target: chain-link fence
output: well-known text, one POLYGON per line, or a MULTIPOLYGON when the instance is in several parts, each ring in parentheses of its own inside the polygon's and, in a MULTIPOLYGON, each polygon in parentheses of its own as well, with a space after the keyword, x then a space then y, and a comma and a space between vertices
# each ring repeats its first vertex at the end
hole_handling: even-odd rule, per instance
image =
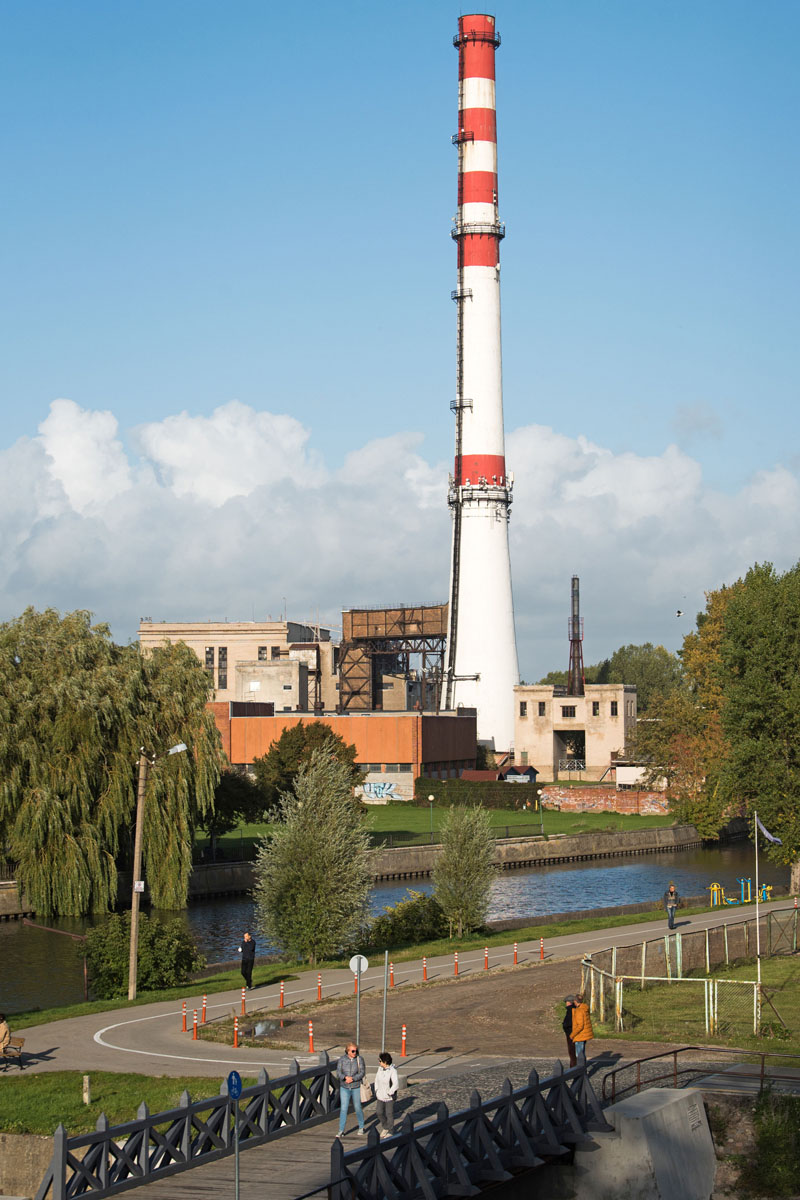
MULTIPOLYGON (((585 958, 582 965, 583 990, 593 1015, 602 1023, 612 1024, 616 1032, 636 1032, 641 1038, 680 1037, 690 1040, 703 1034, 730 1038, 757 1035, 762 1031, 762 1005, 772 1008, 757 980, 712 979, 711 970, 755 957, 759 945, 762 958, 795 954, 798 947, 798 910, 761 913, 757 927, 755 917, 734 923, 689 932, 675 931, 659 938, 619 947, 615 946, 585 958)), ((772 1013, 765 1011, 763 1019, 767 1021, 772 1013)))

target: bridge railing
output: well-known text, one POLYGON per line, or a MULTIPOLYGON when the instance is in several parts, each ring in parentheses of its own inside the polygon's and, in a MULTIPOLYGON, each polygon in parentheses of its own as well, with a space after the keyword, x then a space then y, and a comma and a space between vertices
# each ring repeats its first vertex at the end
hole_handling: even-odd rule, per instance
MULTIPOLYGON (((53 1158, 37 1193, 36 1200, 69 1200, 80 1197, 103 1198, 234 1153, 235 1102, 228 1095, 224 1081, 218 1096, 193 1102, 185 1091, 177 1108, 151 1115, 146 1104, 140 1106, 136 1120, 112 1127, 103 1113, 98 1120, 95 1132, 70 1137, 62 1124, 55 1130, 53 1158)), ((339 1108, 339 1085, 335 1075, 336 1065, 325 1053, 320 1064, 303 1068, 297 1062, 293 1073, 270 1080, 266 1071, 260 1071, 257 1084, 243 1089, 239 1103, 239 1149, 264 1143, 325 1120, 339 1108)))
POLYGON ((346 1153, 340 1141, 333 1142, 329 1200, 412 1200, 416 1197, 433 1200, 446 1196, 473 1194, 481 1184, 495 1184, 569 1153, 573 1147, 589 1140, 589 1131, 609 1129, 583 1065, 564 1071, 560 1063, 558 1073, 542 1081, 534 1069, 525 1087, 515 1090, 507 1079, 499 1096, 484 1102, 475 1090, 468 1109, 451 1114, 443 1102, 433 1120, 417 1125, 411 1116, 406 1117, 397 1135, 381 1140, 373 1127, 366 1144, 346 1153))

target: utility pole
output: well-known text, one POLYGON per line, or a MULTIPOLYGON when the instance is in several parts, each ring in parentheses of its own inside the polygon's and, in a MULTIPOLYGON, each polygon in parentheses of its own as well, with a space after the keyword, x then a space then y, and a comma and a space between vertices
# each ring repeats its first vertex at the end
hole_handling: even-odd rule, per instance
POLYGON ((128 999, 135 1000, 137 992, 138 934, 140 895, 143 890, 143 882, 139 877, 141 873, 142 843, 144 806, 148 768, 154 761, 154 756, 148 755, 144 747, 140 747, 134 851, 130 937, 129 978, 128 999))

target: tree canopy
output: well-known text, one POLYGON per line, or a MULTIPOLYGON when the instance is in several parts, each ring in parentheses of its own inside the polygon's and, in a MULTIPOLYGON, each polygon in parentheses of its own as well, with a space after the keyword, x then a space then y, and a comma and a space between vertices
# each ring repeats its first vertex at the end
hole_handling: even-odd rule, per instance
POLYGON ((347 763, 330 753, 330 746, 324 742, 298 767, 292 790, 283 792, 279 803, 279 827, 259 847, 255 866, 256 884, 254 891, 258 923, 267 938, 281 948, 315 963, 320 958, 331 956, 349 946, 365 924, 371 876, 369 865, 369 837, 363 825, 360 809, 353 796, 352 773, 347 763))
POLYGON ((216 840, 224 834, 242 824, 256 823, 262 820, 268 807, 264 793, 255 780, 241 770, 225 767, 215 788, 213 806, 198 817, 197 826, 208 834, 212 848, 212 854, 216 849, 216 840))
POLYGON ((283 793, 291 791, 301 767, 309 761, 316 750, 322 750, 345 766, 351 787, 362 782, 363 775, 356 763, 356 746, 349 744, 326 723, 321 721, 308 721, 287 727, 270 746, 266 754, 254 760, 252 765, 256 781, 264 796, 267 808, 276 808, 283 793))
POLYGON ((493 864, 495 845, 487 812, 481 807, 461 807, 451 806, 441 830, 442 848, 433 870, 434 896, 450 926, 451 936, 454 930, 459 938, 466 932, 480 927, 485 921, 491 886, 495 874, 493 864))
POLYGON ((191 847, 195 820, 211 806, 222 759, 220 740, 206 705, 208 681, 201 665, 188 646, 166 644, 143 656, 137 646, 114 645, 107 625, 94 623, 86 610, 66 614, 29 608, 18 618, 0 625, 0 815, 9 857, 17 864, 17 882, 40 913, 77 915, 108 910, 116 901, 118 858, 128 849, 136 806, 136 768, 141 746, 158 755, 180 741, 187 743, 188 752, 161 759, 149 773, 144 822, 143 863, 153 902, 171 909, 184 905, 191 866, 191 847))

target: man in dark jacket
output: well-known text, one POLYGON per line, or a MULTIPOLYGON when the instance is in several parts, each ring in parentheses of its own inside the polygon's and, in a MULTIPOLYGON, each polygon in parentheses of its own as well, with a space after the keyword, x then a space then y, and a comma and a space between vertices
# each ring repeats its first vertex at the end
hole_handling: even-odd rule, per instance
POLYGON ((674 884, 671 880, 663 897, 664 906, 667 913, 668 921, 668 928, 673 929, 675 925, 675 913, 679 903, 679 896, 674 884))
POLYGON ((242 956, 241 963, 241 973, 245 981, 246 987, 251 990, 253 986, 252 981, 252 975, 254 964, 256 945, 249 932, 245 932, 243 936, 243 943, 238 949, 242 956))
POLYGON ((572 1039, 572 1024, 574 1007, 576 1000, 575 995, 570 995, 565 998, 566 1013, 562 1025, 566 1038, 570 1067, 577 1066, 577 1061, 574 1043, 572 1039))

